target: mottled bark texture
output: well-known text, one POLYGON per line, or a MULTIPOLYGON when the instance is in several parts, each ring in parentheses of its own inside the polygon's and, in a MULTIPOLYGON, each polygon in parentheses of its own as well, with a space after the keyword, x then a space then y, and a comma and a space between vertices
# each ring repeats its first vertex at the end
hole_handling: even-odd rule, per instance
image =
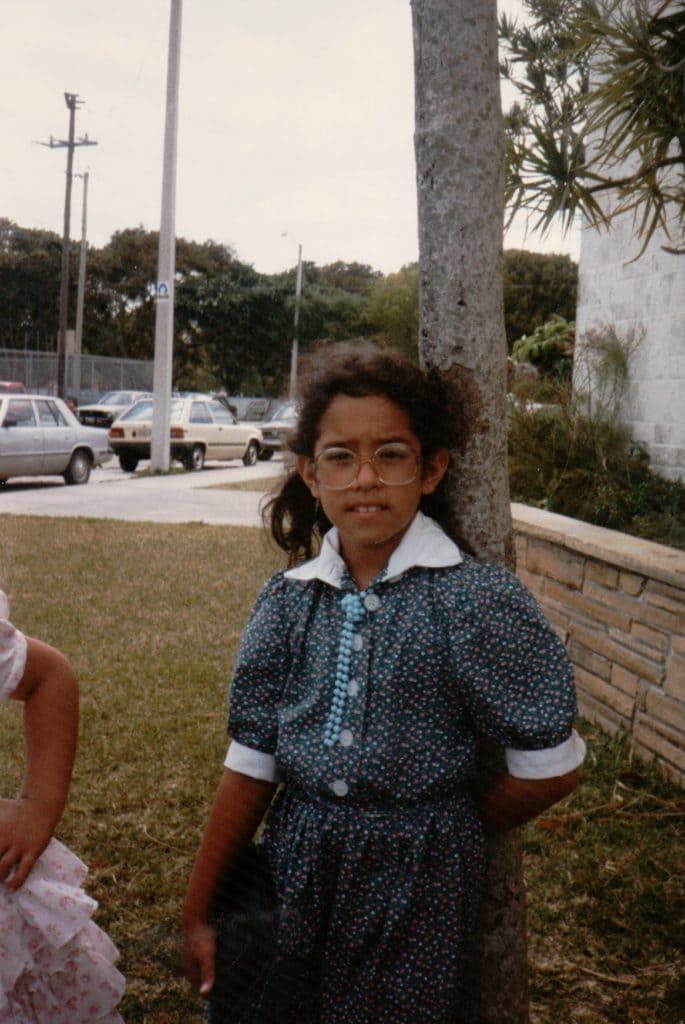
MULTIPOLYGON (((511 564, 511 526, 506 459, 506 347, 503 311, 503 274, 502 269, 504 141, 497 60, 497 0, 412 0, 415 68, 415 140, 419 225, 420 325, 419 348, 422 364, 439 369, 453 384, 469 412, 471 431, 466 453, 455 456, 450 487, 461 532, 484 560, 511 564)), ((521 871, 521 838, 516 832, 491 844, 491 876, 490 895, 473 970, 475 999, 474 1024, 524 1024, 528 1021, 525 899, 521 871)), ((483 752, 481 777, 501 769, 501 752, 483 752)))

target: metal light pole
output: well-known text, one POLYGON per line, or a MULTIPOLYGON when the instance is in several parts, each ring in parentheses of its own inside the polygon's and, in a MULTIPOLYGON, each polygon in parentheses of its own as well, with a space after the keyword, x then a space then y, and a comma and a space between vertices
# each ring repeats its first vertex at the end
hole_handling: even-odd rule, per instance
POLYGON ((295 306, 294 315, 294 334, 291 353, 290 388, 290 400, 295 402, 297 389, 297 374, 299 339, 299 320, 301 299, 302 283, 302 244, 300 243, 298 247, 298 259, 296 281, 295 306))
POLYGON ((158 472, 168 472, 170 461, 169 445, 170 437, 170 401, 172 380, 173 348, 175 253, 175 210, 179 82, 182 0, 171 0, 168 60, 161 217, 159 240, 155 330, 153 388, 154 395, 151 446, 151 470, 158 472))
POLYGON ((86 272, 87 240, 87 205, 89 173, 85 171, 84 175, 76 175, 83 178, 82 224, 80 252, 75 333, 75 342, 72 366, 72 378, 71 383, 72 395, 78 405, 81 386, 81 362, 85 284, 86 272))

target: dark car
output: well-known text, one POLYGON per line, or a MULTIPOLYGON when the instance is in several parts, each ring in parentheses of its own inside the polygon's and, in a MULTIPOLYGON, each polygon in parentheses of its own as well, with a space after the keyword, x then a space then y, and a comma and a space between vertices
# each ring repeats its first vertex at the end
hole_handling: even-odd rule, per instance
POLYGON ((138 390, 120 390, 106 392, 95 403, 79 406, 77 415, 83 424, 100 427, 109 428, 113 422, 118 417, 135 402, 141 399, 153 397, 149 392, 138 390))
POLYGON ((7 394, 23 394, 27 393, 27 389, 23 383, 12 381, 0 381, 0 395, 7 394))
POLYGON ((0 483, 4 483, 9 477, 61 474, 67 484, 86 484, 92 468, 103 463, 112 457, 105 430, 83 426, 61 399, 46 395, 0 395, 0 483))

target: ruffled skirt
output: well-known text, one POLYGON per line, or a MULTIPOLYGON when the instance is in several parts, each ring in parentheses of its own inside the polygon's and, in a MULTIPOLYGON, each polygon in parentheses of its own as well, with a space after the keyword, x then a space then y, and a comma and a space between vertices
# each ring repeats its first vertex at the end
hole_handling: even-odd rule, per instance
POLYGON ((53 838, 37 862, 24 885, 13 894, 0 882, 0 1024, 92 1024, 121 1024, 122 1019, 115 1009, 125 990, 125 980, 114 965, 119 953, 106 934, 90 920, 98 904, 80 888, 88 872, 84 863, 61 843, 53 838))

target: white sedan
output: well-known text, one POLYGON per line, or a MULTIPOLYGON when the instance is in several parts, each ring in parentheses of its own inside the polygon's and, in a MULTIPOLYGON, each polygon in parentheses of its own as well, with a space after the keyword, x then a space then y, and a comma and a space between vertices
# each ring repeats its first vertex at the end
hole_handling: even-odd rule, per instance
POLYGON ((83 426, 61 399, 42 395, 0 395, 0 484, 11 477, 37 475, 61 475, 67 484, 84 484, 88 482, 92 468, 105 462, 112 457, 106 430, 83 426))
MULTIPOLYGON (((257 461, 263 444, 261 430, 253 424, 239 422, 223 402, 209 395, 196 394, 191 396, 171 398, 170 411, 170 457, 183 463, 188 470, 202 470, 206 459, 221 460, 241 459, 246 466, 253 466, 257 461)), ((113 423, 109 431, 109 442, 125 472, 134 472, 140 460, 150 458, 152 427, 153 399, 137 401, 113 423)))

